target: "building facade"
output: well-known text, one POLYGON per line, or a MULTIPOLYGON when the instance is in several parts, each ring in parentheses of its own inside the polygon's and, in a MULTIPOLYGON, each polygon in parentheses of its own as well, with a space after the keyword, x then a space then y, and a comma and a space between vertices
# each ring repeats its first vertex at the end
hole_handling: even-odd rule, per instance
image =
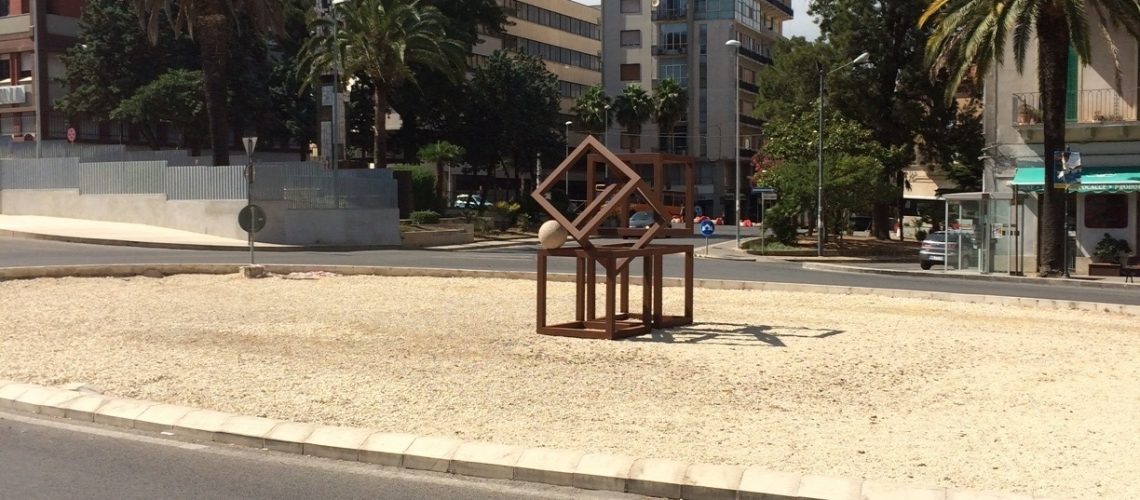
MULTIPOLYGON (((1070 53, 1065 137, 1070 151, 1079 153, 1082 173, 1081 182, 1070 186, 1068 221, 1073 240, 1070 262, 1078 273, 1086 272, 1097 243, 1105 234, 1127 241, 1135 253, 1140 245, 1140 117, 1137 113, 1140 82, 1140 42, 1121 28, 1113 28, 1110 21, 1106 28, 1117 51, 1119 72, 1111 56, 1112 50, 1098 29, 1090 30, 1091 60, 1083 61, 1070 53)), ((1014 217, 1021 215, 1021 248, 1017 252, 1026 270, 1036 270, 1043 167, 1057 153, 1043 151, 1043 130, 1035 62, 1037 58, 1036 43, 1031 39, 1027 46, 1025 73, 1019 74, 1013 64, 1012 44, 1007 44, 1006 64, 992 69, 985 79, 984 113, 988 163, 986 179, 987 190, 1015 195, 1014 217)), ((1101 21, 1095 11, 1089 11, 1090 26, 1099 26, 1101 21)))
POLYGON ((662 131, 653 123, 646 124, 639 135, 624 134, 616 124, 606 135, 609 147, 646 152, 670 152, 697 157, 697 203, 705 214, 725 216, 726 222, 734 222, 733 189, 740 185, 743 199, 742 218, 754 218, 746 176, 751 175, 750 159, 761 139, 761 122, 752 115, 758 93, 756 76, 762 66, 770 64, 774 44, 783 37, 783 23, 794 16, 789 1, 770 0, 603 0, 603 80, 607 95, 615 97, 632 83, 651 91, 662 79, 672 78, 686 88, 689 98, 689 114, 670 131, 662 131), (741 179, 735 179, 736 162, 741 162, 741 179), (740 41, 739 49, 726 45, 729 40, 740 41), (739 121, 739 137, 735 132, 739 121))
POLYGON ((67 93, 65 87, 57 81, 65 72, 61 57, 69 47, 75 43, 79 29, 78 20, 86 0, 0 0, 0 136, 9 136, 15 141, 34 140, 38 138, 57 139, 66 137, 67 121, 54 118, 53 102, 67 93))

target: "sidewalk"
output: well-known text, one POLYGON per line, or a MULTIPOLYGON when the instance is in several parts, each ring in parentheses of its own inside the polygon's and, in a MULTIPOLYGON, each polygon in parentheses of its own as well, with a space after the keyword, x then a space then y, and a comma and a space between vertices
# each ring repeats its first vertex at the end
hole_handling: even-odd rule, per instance
MULTIPOLYGON (((26 215, 0 215, 0 236, 93 244, 197 250, 248 250, 248 242, 243 239, 234 239, 149 225, 26 215)), ((256 242, 256 248, 267 250, 299 250, 303 247, 256 242)))

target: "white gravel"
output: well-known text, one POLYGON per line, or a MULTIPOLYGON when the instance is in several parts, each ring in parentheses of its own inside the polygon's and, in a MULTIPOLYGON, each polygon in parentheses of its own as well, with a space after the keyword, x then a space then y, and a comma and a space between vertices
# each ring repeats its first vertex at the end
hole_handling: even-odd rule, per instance
MULTIPOLYGON (((345 277, 316 274, 248 281, 235 276, 178 276, 161 279, 51 279, 0 282, 0 378, 49 385, 86 381, 110 394, 296 421, 330 423, 520 445, 572 448, 713 463, 762 465, 778 470, 964 488, 1086 498, 1140 499, 1140 331, 1135 318, 1095 312, 1056 311, 908 299, 777 292, 696 290, 696 325, 628 342, 587 341, 534 334, 534 282, 487 279, 345 277)), ((552 317, 571 318, 572 285, 552 282, 552 317)), ((666 309, 680 309, 680 289, 666 289, 666 309)))

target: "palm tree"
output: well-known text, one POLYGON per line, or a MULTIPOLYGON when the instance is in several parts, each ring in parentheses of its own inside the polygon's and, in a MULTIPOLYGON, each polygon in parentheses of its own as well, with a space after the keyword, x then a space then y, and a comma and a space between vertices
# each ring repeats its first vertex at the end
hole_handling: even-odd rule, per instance
POLYGON ((422 161, 436 163, 436 184, 435 188, 437 201, 445 199, 444 166, 450 164, 464 155, 466 151, 462 147, 446 141, 439 141, 429 144, 423 147, 419 150, 418 155, 422 161))
POLYGON ((572 107, 572 111, 576 118, 575 122, 584 130, 591 135, 596 135, 599 131, 604 134, 611 121, 607 107, 611 105, 611 100, 605 93, 601 86, 593 86, 588 89, 576 99, 572 107))
POLYGON ((688 98, 686 89, 682 87, 672 78, 668 78, 661 81, 654 93, 653 99, 654 103, 654 121, 658 124, 660 134, 668 134, 669 142, 669 153, 674 152, 674 126, 686 115, 688 106, 688 98))
POLYGON ((306 86, 312 87, 322 75, 337 67, 348 77, 365 75, 371 83, 374 101, 373 120, 373 160, 380 169, 386 167, 387 134, 385 128, 385 117, 389 109, 389 98, 394 90, 406 84, 417 84, 414 67, 438 70, 457 82, 462 78, 465 64, 466 48, 460 41, 446 36, 446 19, 438 9, 415 0, 353 0, 336 6, 338 21, 334 28, 334 21, 327 18, 316 18, 311 25, 314 35, 302 46, 301 69, 306 86))
POLYGON ((639 85, 630 83, 614 101, 615 120, 626 129, 626 133, 630 137, 630 151, 635 153, 636 147, 633 137, 640 135, 642 124, 649 120, 654 110, 654 102, 650 95, 639 85))
POLYGON ((1043 274, 1055 272, 1061 268, 1063 233, 1063 193, 1055 188, 1055 167, 1052 154, 1065 148, 1065 127, 1068 57, 1070 46, 1086 63, 1091 57, 1087 8, 1094 10, 1111 49, 1106 54, 1117 54, 1116 47, 1108 36, 1108 25, 1125 27, 1132 36, 1140 38, 1140 4, 1135 0, 1021 0, 1014 2, 996 2, 992 0, 933 0, 919 20, 920 27, 934 19, 934 29, 927 43, 927 61, 933 72, 948 71, 950 78, 946 98, 950 100, 961 82, 976 67, 976 75, 984 75, 992 64, 1002 65, 1007 41, 1011 36, 1017 71, 1022 74, 1030 41, 1036 36, 1038 56, 1037 71, 1043 116, 1045 180, 1040 257, 1043 274))
POLYGON ((134 0, 135 7, 152 43, 156 43, 158 36, 160 16, 167 15, 176 37, 184 31, 198 44, 202 69, 210 136, 214 165, 229 165, 229 133, 227 93, 227 62, 230 49, 231 31, 238 29, 239 13, 256 30, 280 33, 284 30, 284 18, 281 0, 134 0))

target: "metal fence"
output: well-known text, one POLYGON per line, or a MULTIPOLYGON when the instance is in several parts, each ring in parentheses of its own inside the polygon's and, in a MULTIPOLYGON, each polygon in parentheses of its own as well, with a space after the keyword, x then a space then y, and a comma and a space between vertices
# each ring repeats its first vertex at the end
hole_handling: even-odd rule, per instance
MULTIPOLYGON (((0 159, 0 189, 77 189, 80 194, 165 194, 168 200, 246 200, 248 184, 243 174, 245 166, 170 165, 168 161, 128 161, 81 163, 79 158, 54 158, 26 159, 0 159)), ((288 209, 393 209, 397 207, 396 184, 389 170, 328 170, 313 162, 258 163, 251 196, 254 201, 286 201, 288 209)))

